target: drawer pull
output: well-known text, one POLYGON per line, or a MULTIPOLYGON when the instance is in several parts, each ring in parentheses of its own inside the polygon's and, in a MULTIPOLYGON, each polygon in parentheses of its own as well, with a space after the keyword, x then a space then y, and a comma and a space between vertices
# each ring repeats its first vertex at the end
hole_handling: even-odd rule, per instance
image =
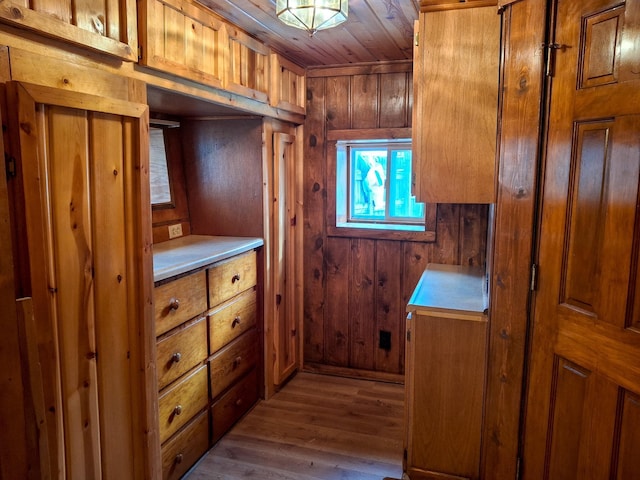
POLYGON ((236 283, 236 282, 240 281, 241 278, 239 273, 237 273, 233 275, 232 280, 231 278, 232 283, 236 283))
POLYGON ((231 327, 234 328, 241 323, 241 318, 240 316, 236 316, 232 322, 231 327))
POLYGON ((174 460, 175 465, 176 464, 178 464, 182 463, 183 459, 183 455, 184 454, 181 453, 177 454, 174 460))
POLYGON ((182 356, 180 352, 175 352, 171 357, 171 361, 172 363, 176 363, 180 362, 182 356))
POLYGON ((238 367, 242 361, 242 356, 237 356, 233 362, 233 367, 234 369, 238 367))
POLYGON ((177 311, 180 305, 179 299, 173 298, 170 301, 169 306, 169 310, 171 311, 177 311))
POLYGON ((177 416, 181 415, 183 409, 182 405, 178 404, 179 405, 176 405, 173 411, 174 415, 177 416))

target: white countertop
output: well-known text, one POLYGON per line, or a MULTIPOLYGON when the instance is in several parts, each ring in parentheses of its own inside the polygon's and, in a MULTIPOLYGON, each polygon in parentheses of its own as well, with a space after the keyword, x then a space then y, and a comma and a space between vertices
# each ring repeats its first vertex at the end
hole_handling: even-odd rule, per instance
POLYGON ((487 298, 485 286, 485 273, 483 267, 475 267, 433 264, 429 264, 420 279, 408 303, 407 311, 413 311, 444 312, 453 313, 484 314, 487 308, 487 298))
POLYGON ((154 282, 156 282, 182 274, 231 257, 264 245, 263 238, 243 237, 188 235, 153 245, 153 260, 154 282))

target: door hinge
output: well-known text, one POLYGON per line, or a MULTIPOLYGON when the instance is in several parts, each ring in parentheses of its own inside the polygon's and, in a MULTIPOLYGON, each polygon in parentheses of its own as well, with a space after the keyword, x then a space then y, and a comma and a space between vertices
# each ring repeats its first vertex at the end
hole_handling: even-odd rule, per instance
POLYGON ((6 174, 7 178, 11 178, 16 176, 17 175, 16 170, 16 161, 15 157, 12 156, 5 152, 5 162, 6 174))
POLYGON ((419 34, 417 31, 414 36, 414 46, 417 47, 419 46, 419 34))
POLYGON ((537 290, 538 274, 538 268, 536 264, 532 264, 531 266, 530 281, 530 291, 533 291, 532 292, 537 290))
POLYGON ((137 50, 138 58, 139 60, 142 59, 142 46, 140 45, 138 45, 138 50, 137 48, 138 52, 137 50))

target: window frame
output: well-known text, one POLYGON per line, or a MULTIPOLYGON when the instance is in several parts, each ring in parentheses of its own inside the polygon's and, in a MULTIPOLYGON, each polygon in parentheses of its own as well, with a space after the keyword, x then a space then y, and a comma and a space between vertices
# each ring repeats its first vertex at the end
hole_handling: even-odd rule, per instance
MULTIPOLYGON (((389 140, 411 138, 411 128, 385 128, 381 129, 327 130, 327 169, 326 173, 327 179, 327 232, 329 236, 366 238, 411 241, 435 242, 436 236, 436 204, 425 204, 425 217, 424 230, 409 230, 396 228, 390 223, 377 223, 373 222, 361 223, 351 222, 348 227, 343 222, 338 222, 337 213, 337 186, 338 178, 337 167, 338 141, 389 140)), ((415 148, 413 148, 413 158, 415 158, 415 148)))

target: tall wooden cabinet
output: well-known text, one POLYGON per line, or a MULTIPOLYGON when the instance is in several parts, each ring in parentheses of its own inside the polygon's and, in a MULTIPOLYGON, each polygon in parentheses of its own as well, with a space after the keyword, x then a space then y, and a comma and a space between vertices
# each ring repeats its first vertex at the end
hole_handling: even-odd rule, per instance
POLYGON ((420 201, 431 203, 495 203, 496 144, 497 134, 500 31, 500 19, 496 6, 486 6, 489 2, 474 1, 464 3, 422 1, 414 57, 414 94, 413 147, 417 165, 413 191, 420 201))

